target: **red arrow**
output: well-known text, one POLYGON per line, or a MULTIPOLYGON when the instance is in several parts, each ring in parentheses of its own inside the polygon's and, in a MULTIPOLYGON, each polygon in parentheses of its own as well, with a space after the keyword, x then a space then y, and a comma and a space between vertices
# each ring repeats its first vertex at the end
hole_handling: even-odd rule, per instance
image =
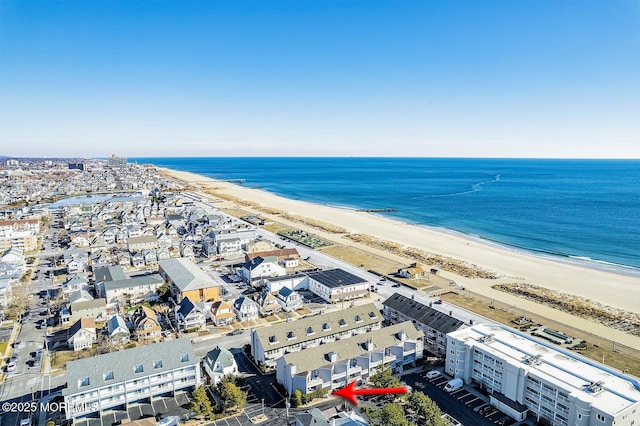
POLYGON ((403 394, 408 392, 407 387, 387 388, 379 388, 357 389, 355 387, 356 381, 354 380, 349 384, 342 388, 332 392, 332 396, 333 395, 339 396, 346 399, 356 406, 359 405, 357 401, 356 396, 361 395, 370 395, 393 394, 403 394))

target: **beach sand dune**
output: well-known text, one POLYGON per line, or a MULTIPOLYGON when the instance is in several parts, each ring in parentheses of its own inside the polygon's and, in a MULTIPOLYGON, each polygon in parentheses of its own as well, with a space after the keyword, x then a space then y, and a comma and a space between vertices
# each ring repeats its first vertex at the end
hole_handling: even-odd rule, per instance
MULTIPOLYGON (((227 182, 215 180, 191 173, 164 169, 168 174, 202 189, 215 187, 215 192, 232 196, 271 208, 333 224, 346 229, 351 233, 364 234, 460 260, 499 273, 502 277, 498 279, 465 278, 445 271, 443 275, 474 291, 503 302, 523 308, 635 348, 640 348, 640 338, 564 312, 493 289, 493 285, 500 283, 523 282, 584 297, 620 309, 632 312, 640 312, 640 277, 612 273, 548 259, 516 251, 451 233, 405 223, 369 213, 337 208, 289 199, 258 189, 247 188, 227 182)), ((314 230, 309 229, 325 238, 369 250, 375 250, 364 245, 356 243, 340 235, 314 230)), ((387 257, 406 262, 407 260, 385 252, 387 257)), ((304 225, 292 224, 302 229, 304 225)))

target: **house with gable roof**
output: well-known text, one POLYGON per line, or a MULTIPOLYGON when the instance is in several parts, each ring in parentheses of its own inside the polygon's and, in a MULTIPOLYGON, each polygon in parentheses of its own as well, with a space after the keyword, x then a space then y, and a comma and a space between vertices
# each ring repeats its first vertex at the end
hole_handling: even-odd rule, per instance
POLYGON ((175 318, 179 329, 183 331, 196 329, 203 330, 206 328, 206 315, 204 309, 191 301, 187 296, 181 300, 180 304, 176 306, 175 318))
POLYGON ((238 366, 232 353, 226 349, 217 347, 207 353, 202 362, 204 371, 214 385, 217 385, 225 375, 234 374, 238 372, 238 366))

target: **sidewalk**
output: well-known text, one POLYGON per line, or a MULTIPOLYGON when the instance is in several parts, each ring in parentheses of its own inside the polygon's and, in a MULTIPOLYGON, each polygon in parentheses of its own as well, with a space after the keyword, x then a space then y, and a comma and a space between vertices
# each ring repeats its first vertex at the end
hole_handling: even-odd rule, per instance
MULTIPOLYGON (((14 321, 14 326, 11 334, 7 342, 7 346, 5 350, 4 354, 2 354, 2 359, 0 359, 0 367, 4 367, 6 362, 5 360, 9 359, 13 351, 13 345, 17 340, 18 337, 21 330, 21 323, 14 321)), ((0 372, 0 385, 5 382, 7 373, 4 372, 4 368, 0 372)))

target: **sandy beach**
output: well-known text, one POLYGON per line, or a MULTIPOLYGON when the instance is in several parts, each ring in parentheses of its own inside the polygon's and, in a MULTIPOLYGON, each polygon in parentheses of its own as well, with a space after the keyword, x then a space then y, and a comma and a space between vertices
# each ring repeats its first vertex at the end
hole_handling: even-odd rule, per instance
MULTIPOLYGON (((215 188, 216 192, 229 195, 267 207, 283 210, 289 213, 330 223, 347 229, 352 233, 365 234, 467 262, 499 273, 503 276, 498 279, 465 278, 446 271, 441 274, 474 291, 517 307, 523 308, 640 350, 640 337, 530 301, 490 288, 494 284, 502 283, 523 282, 584 297, 612 307, 637 313, 640 309, 640 277, 617 274, 556 261, 506 249, 461 236, 396 221, 374 214, 331 207, 284 198, 262 190, 247 188, 227 182, 212 179, 192 173, 162 169, 174 177, 189 183, 200 189, 215 188)), ((308 228, 308 230, 330 240, 372 251, 376 250, 337 235, 308 228)), ((384 256, 406 262, 407 260, 382 251, 377 251, 384 256)), ((304 225, 291 223, 295 227, 305 229, 304 225)), ((286 223, 282 218, 274 217, 278 221, 286 223)), ((261 213, 265 218, 270 215, 261 213)), ((215 206, 224 206, 224 202, 215 206)))

